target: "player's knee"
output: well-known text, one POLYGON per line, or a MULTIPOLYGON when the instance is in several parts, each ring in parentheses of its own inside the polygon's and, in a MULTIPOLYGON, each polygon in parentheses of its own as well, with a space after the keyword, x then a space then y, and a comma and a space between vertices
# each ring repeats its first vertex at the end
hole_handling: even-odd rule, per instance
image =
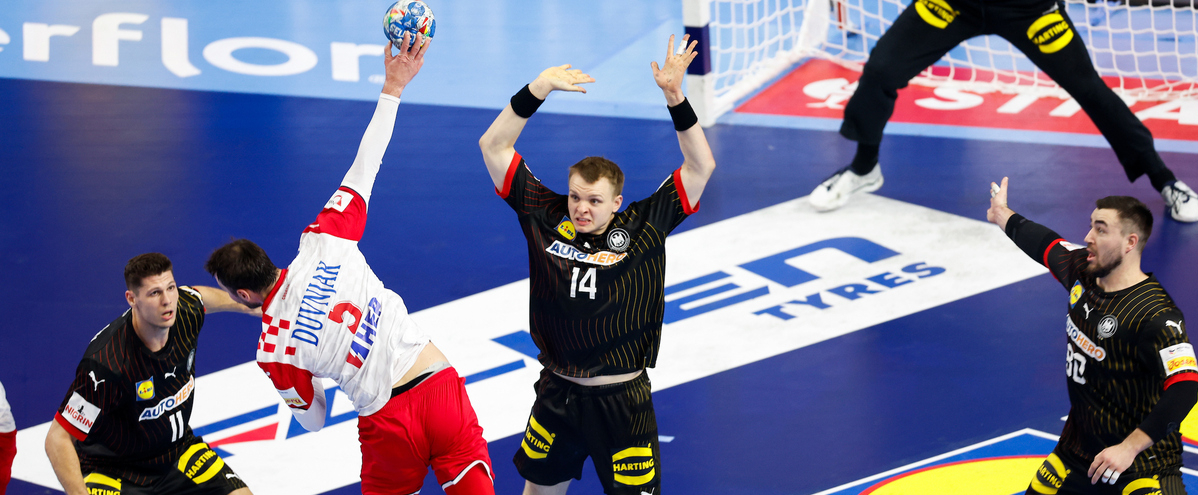
POLYGON ((876 86, 880 87, 885 91, 894 91, 902 88, 906 86, 908 81, 903 79, 894 65, 884 60, 884 57, 871 57, 867 62, 863 69, 862 75, 858 82, 859 91, 862 86, 876 86))

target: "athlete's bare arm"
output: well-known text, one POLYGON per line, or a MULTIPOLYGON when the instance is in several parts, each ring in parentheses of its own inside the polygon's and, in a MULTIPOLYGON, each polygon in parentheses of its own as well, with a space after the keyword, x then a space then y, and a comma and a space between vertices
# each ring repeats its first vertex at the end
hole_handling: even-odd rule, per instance
MULTIPOLYGON (((714 157, 701 126, 696 124, 685 130, 677 133, 684 161, 681 171, 682 184, 692 209, 697 206, 705 186, 716 166, 714 157)), ((680 53, 674 53, 674 35, 670 36, 667 54, 663 67, 659 67, 656 61, 651 62, 655 82, 663 92, 669 107, 673 107, 683 102, 685 98, 682 89, 682 84, 687 68, 696 56, 697 41, 693 41, 680 53)), ((682 46, 686 45, 690 35, 683 35, 682 46)))
POLYGON ((205 313, 234 312, 261 317, 262 313, 261 308, 250 308, 235 301, 222 289, 204 286, 190 286, 190 288, 200 293, 204 306, 205 313))
POLYGON ((64 489, 67 495, 88 495, 83 479, 78 456, 75 450, 74 440, 66 430, 56 421, 50 421, 50 428, 45 441, 45 449, 57 478, 64 489))
MULTIPOLYGON (((515 154, 514 145, 528 120, 516 114, 509 103, 480 139, 479 144, 488 170, 496 188, 502 188, 508 169, 515 154)), ((587 93, 579 84, 594 82, 593 78, 577 69, 572 69, 570 64, 545 69, 529 86, 529 90, 536 98, 543 100, 554 90, 587 93)))

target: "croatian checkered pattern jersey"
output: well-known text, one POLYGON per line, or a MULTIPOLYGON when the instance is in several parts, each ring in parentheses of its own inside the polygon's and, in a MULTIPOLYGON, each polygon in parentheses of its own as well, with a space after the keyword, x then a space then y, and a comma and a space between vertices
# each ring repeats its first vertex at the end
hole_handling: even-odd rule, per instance
POLYGON ((96 471, 137 484, 143 484, 170 467, 194 437, 189 425, 195 384, 194 365, 197 338, 204 321, 204 307, 199 293, 186 287, 179 287, 175 325, 170 328, 166 345, 157 352, 150 352, 133 330, 131 311, 127 311, 100 331, 91 341, 77 369, 75 378, 55 417, 56 421, 78 441, 76 446, 83 474, 96 471))
POLYGON ((430 339, 411 319, 400 296, 385 287, 368 265, 357 245, 363 233, 367 216, 367 202, 357 191, 343 185, 332 197, 317 218, 301 235, 299 253, 280 277, 263 304, 263 330, 258 345, 257 360, 287 404, 294 409, 309 409, 315 392, 324 393, 313 385, 313 377, 334 379, 351 400, 360 415, 369 415, 381 409, 390 398, 391 388, 413 364, 430 339))
POLYGON ((540 351, 539 361, 552 371, 568 376, 585 377, 626 373, 654 366, 658 354, 664 310, 665 241, 667 235, 692 213, 677 170, 669 176, 650 197, 627 206, 624 211, 615 214, 603 235, 578 234, 569 219, 567 196, 552 192, 535 177, 519 154, 514 155, 502 188, 496 192, 515 210, 528 244, 530 272, 530 332, 540 351))
MULTIPOLYGON (((1182 313, 1154 276, 1128 288, 1114 292, 1105 292, 1097 285, 1095 277, 1088 273, 1088 250, 1069 244, 1050 231, 1052 241, 1038 259, 1070 293, 1067 318, 1064 323, 1066 332, 1066 375, 1071 407, 1060 441, 1061 447, 1088 466, 1103 448, 1120 443, 1145 420, 1166 388, 1180 381, 1198 381, 1198 364, 1184 329, 1182 313)), ((1182 465, 1180 433, 1172 432, 1137 456, 1129 471, 1142 473, 1175 472, 1182 465)))

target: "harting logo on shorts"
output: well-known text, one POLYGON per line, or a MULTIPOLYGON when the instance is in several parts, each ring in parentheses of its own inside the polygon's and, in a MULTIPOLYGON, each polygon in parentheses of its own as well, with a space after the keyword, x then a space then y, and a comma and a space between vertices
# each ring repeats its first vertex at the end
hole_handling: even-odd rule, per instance
POLYGON ((933 27, 943 29, 955 19, 959 12, 954 10, 951 6, 942 0, 917 0, 915 7, 917 12, 923 20, 933 27))
POLYGON ((1039 18, 1028 28, 1027 35, 1032 42, 1037 45, 1042 53, 1049 54, 1054 53, 1062 49, 1073 39, 1074 35, 1068 24, 1057 10, 1039 18))
POLYGON ((656 478, 655 462, 651 446, 634 447, 621 450, 613 454, 612 463, 615 482, 625 485, 636 486, 648 484, 656 478))
POLYGON ((530 416, 525 435, 521 445, 524 452, 530 459, 543 459, 547 456, 556 435, 549 432, 535 420, 535 417, 530 416))
POLYGON ((204 443, 198 443, 193 445, 181 456, 177 466, 179 471, 197 484, 204 483, 218 474, 224 466, 224 461, 204 443))

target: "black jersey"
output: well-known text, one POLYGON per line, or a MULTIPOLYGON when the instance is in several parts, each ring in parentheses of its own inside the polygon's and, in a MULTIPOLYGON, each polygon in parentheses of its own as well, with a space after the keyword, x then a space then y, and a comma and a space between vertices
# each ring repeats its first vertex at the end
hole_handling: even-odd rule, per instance
MULTIPOLYGON (((1087 250, 1065 243, 1056 233, 1018 216, 1013 216, 1008 222, 1008 232, 1027 254, 1046 266, 1054 277, 1069 291, 1068 313, 1064 323, 1066 334, 1066 375, 1071 407, 1060 441, 1064 454, 1075 456, 1074 463, 1088 466, 1104 448, 1118 444, 1142 424, 1156 405, 1164 389, 1179 381, 1198 380, 1198 363, 1184 330, 1182 313, 1154 276, 1123 290, 1107 293, 1097 286, 1096 278, 1087 272, 1087 250)), ((1138 455, 1129 471, 1143 473, 1176 471, 1182 464, 1180 434, 1173 431, 1138 455)))
POLYGON ((499 194, 516 212, 528 243, 530 271, 530 332, 540 351, 539 361, 552 371, 568 376, 583 377, 628 373, 656 365, 664 308, 665 238, 692 212, 677 170, 652 195, 615 214, 603 235, 577 234, 568 216, 568 196, 552 192, 533 175, 519 154, 515 155, 499 194))
POLYGON ((151 352, 133 330, 131 309, 110 323, 93 338, 77 368, 76 376, 55 418, 78 442, 76 448, 84 474, 97 471, 137 484, 145 484, 178 459, 195 438, 189 425, 195 387, 194 362, 197 339, 204 320, 204 308, 199 292, 180 286, 175 324, 170 328, 166 345, 157 352, 151 352))

